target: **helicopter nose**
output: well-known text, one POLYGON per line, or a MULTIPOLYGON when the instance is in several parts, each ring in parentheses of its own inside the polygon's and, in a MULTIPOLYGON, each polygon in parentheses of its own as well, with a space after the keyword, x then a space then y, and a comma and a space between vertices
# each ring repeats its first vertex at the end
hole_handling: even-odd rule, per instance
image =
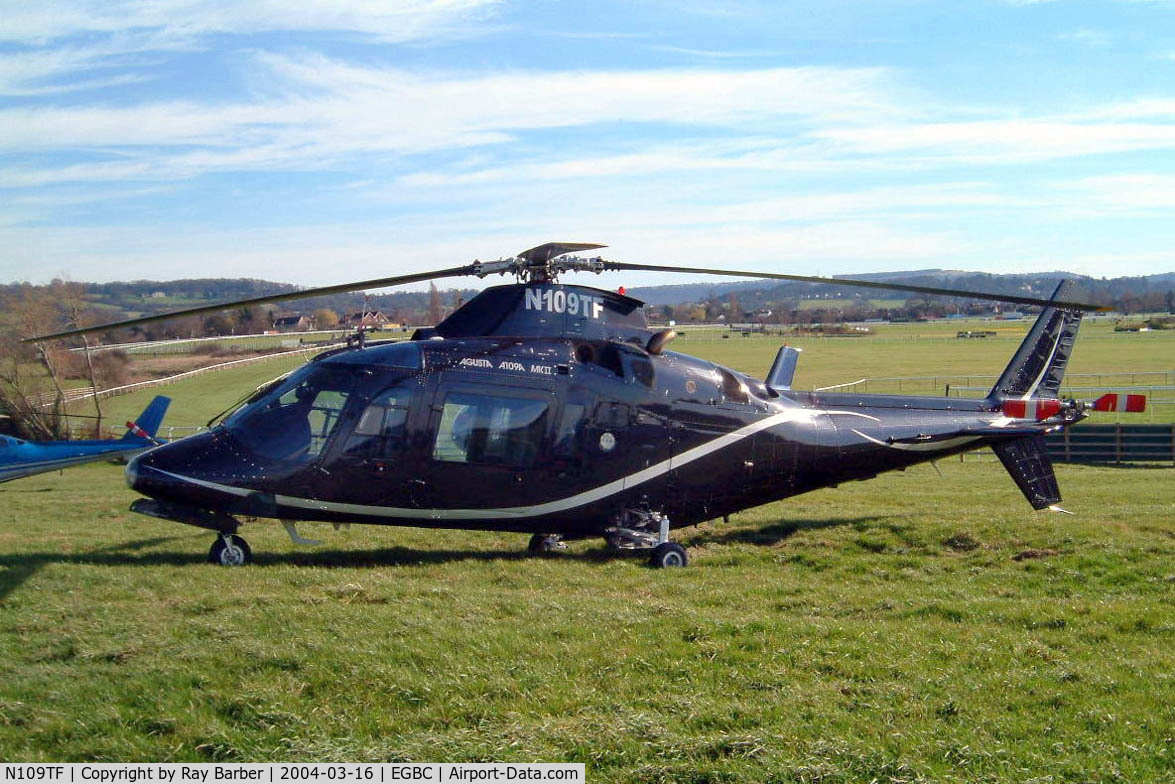
POLYGON ((177 482, 172 478, 182 461, 176 459, 176 452, 185 453, 188 448, 180 448, 180 442, 173 442, 139 454, 128 462, 125 471, 127 485, 133 490, 142 494, 158 498, 166 497, 170 500, 174 500, 177 482))
POLYGON ((127 485, 130 489, 135 490, 139 477, 139 462, 144 453, 140 453, 129 460, 125 470, 125 477, 127 485))
POLYGON ((131 490, 156 499, 203 506, 216 496, 208 492, 210 483, 206 477, 212 465, 223 462, 223 453, 217 436, 206 433, 192 436, 157 447, 134 457, 126 466, 126 481, 131 490))

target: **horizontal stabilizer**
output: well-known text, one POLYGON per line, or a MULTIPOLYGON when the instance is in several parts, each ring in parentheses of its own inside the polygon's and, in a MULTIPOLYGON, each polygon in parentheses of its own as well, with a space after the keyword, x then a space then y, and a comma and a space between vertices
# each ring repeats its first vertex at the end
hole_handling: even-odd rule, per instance
POLYGON ((992 447, 1004 466, 1033 508, 1039 510, 1047 508, 1059 502, 1061 498, 1051 460, 1048 454, 1043 435, 1039 433, 1029 437, 998 443, 992 447))

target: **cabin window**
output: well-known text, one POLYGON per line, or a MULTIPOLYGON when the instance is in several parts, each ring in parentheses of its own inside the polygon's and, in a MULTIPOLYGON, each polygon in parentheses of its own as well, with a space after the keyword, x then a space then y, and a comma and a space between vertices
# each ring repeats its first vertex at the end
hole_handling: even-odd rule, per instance
POLYGON ((532 466, 539 454, 547 422, 548 406, 546 400, 454 392, 445 396, 433 450, 433 459, 444 462, 493 464, 517 468, 532 466))
POLYGON ((394 387, 379 393, 364 410, 344 447, 344 451, 348 456, 364 458, 389 458, 400 454, 406 442, 408 414, 412 391, 404 387, 394 387))
POLYGON ((564 403, 563 411, 556 434, 554 452, 557 456, 566 457, 574 455, 577 449, 577 438, 581 427, 585 419, 587 409, 585 405, 576 403, 564 403))
POLYGON ((625 351, 624 358, 624 363, 626 367, 626 377, 644 386, 652 388, 654 383, 654 368, 649 356, 631 351, 625 351))

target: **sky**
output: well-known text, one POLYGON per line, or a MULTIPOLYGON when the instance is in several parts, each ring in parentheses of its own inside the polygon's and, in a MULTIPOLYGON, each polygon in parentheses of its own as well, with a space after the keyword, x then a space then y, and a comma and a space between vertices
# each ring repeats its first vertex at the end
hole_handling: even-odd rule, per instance
MULTIPOLYGON (((0 281, 96 281, 247 276, 311 286, 408 273, 506 256, 548 241, 598 242, 614 260, 822 275, 931 268, 1008 272, 1065 270, 1098 277, 1175 271, 1175 0, 941 0, 721 0, 595 0, 381 0, 220 3, 213 0, 0 0, 0 281)), ((686 282, 633 274, 600 285, 686 282)))

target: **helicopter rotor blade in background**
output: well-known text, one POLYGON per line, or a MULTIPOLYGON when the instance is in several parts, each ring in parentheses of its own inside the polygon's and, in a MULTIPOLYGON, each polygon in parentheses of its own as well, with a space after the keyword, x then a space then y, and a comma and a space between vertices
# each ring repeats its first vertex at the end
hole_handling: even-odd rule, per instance
POLYGON ((447 269, 361 281, 283 293, 169 312, 23 339, 23 342, 37 342, 52 339, 84 335, 114 329, 164 321, 188 316, 206 314, 230 309, 353 291, 419 282, 449 277, 457 277, 476 274, 477 263, 447 269))
POLYGON ((692 273, 763 279, 773 279, 911 292, 924 294, 979 299, 1026 305, 1053 306, 1074 310, 1093 311, 1108 310, 1104 306, 1060 300, 1055 301, 1039 298, 1007 294, 1000 294, 876 281, 870 281, 848 278, 834 278, 748 271, 641 264, 605 261, 605 270, 624 270, 692 273))

